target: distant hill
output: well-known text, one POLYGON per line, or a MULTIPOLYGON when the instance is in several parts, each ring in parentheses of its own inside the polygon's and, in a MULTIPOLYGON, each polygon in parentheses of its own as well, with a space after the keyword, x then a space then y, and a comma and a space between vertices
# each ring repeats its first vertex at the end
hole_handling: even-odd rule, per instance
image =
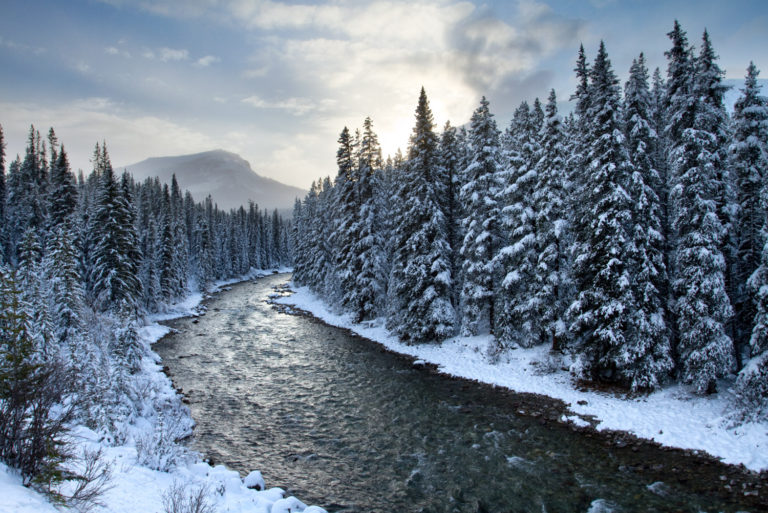
POLYGON ((286 185, 272 179, 261 176, 254 172, 248 162, 236 154, 222 150, 215 150, 196 154, 167 157, 150 158, 140 162, 120 168, 120 171, 126 170, 131 173, 136 181, 142 181, 149 177, 159 177, 161 182, 170 183, 174 173, 182 190, 189 190, 196 201, 203 201, 209 194, 220 209, 228 210, 242 205, 247 208, 249 201, 255 202, 260 209, 277 209, 284 212, 291 211, 296 197, 303 199, 308 191, 295 187, 286 185))

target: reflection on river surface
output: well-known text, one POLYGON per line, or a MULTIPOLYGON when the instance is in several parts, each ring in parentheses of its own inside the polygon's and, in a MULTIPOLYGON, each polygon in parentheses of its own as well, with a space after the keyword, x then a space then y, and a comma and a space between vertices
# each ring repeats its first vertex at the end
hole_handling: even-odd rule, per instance
POLYGON ((588 436, 552 420, 559 414, 547 412, 555 403, 542 398, 523 396, 414 368, 407 359, 385 352, 377 345, 306 317, 281 313, 265 302, 273 287, 286 281, 286 274, 237 285, 208 302, 208 313, 198 319, 181 319, 171 323, 178 331, 154 345, 177 384, 187 396, 197 425, 192 446, 214 461, 241 471, 261 470, 269 486, 281 486, 307 503, 321 504, 330 512, 555 512, 759 511, 758 498, 726 490, 740 488, 745 476, 734 468, 644 444, 616 443, 616 437, 588 436))

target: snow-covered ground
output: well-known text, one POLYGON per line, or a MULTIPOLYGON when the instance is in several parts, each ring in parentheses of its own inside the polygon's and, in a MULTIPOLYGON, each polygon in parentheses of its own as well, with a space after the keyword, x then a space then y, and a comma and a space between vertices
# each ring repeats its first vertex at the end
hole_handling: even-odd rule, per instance
MULTIPOLYGON (((104 461, 111 464, 112 474, 108 490, 100 499, 103 505, 93 509, 93 513, 132 513, 137 512, 160 513, 164 512, 163 498, 172 488, 183 489, 185 497, 203 487, 206 501, 216 512, 249 513, 325 513, 322 508, 306 505, 294 497, 285 497, 285 491, 279 488, 266 488, 260 473, 256 470, 243 478, 236 472, 219 465, 212 467, 192 453, 184 464, 177 465, 169 472, 153 470, 138 463, 138 452, 134 443, 116 446, 101 442, 98 434, 82 426, 77 428, 71 433, 78 449, 101 449, 104 461)), ((15 471, 0 462, 0 513, 55 513, 60 512, 40 494, 22 485, 21 479, 15 471)), ((170 330, 156 322, 188 315, 197 315, 204 295, 196 292, 161 314, 149 316, 147 325, 140 329, 141 340, 148 346, 158 340, 170 330)), ((152 351, 142 363, 142 371, 160 395, 172 396, 176 394, 169 379, 162 372, 159 357, 152 351)), ((230 284, 270 273, 257 271, 243 277, 218 283, 208 292, 215 292, 230 284)), ((141 429, 141 422, 137 422, 137 429, 141 429)), ((290 272, 288 268, 279 272, 290 272)))
POLYGON ((546 347, 510 350, 500 358, 491 358, 489 348, 492 343, 488 336, 452 338, 440 344, 409 345, 402 343, 385 329, 381 320, 360 324, 353 323, 348 315, 338 315, 305 287, 294 288, 295 294, 277 299, 279 303, 290 305, 311 313, 329 324, 349 329, 392 350, 436 365, 443 373, 505 387, 518 392, 541 394, 564 401, 573 413, 560 420, 582 426, 592 423, 599 430, 622 430, 667 446, 704 451, 730 464, 741 464, 753 471, 768 469, 768 423, 748 423, 732 428, 728 406, 733 397, 726 391, 707 397, 695 396, 688 387, 681 385, 671 386, 651 394, 632 398, 603 392, 581 390, 566 369, 569 363, 552 356, 546 347))

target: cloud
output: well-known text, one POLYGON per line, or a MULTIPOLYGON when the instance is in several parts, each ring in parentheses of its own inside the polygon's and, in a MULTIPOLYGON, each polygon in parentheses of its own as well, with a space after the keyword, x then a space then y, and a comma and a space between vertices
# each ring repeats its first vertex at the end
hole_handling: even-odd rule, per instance
POLYGON ((207 55, 202 57, 197 60, 195 64, 200 67, 207 67, 212 64, 220 62, 221 60, 219 57, 211 55, 207 55))
POLYGON ((3 127, 10 155, 17 153, 23 154, 27 130, 31 122, 42 132, 53 126, 67 149, 73 170, 82 169, 86 174, 92 169, 89 161, 95 142, 106 140, 113 163, 119 165, 134 162, 150 156, 189 153, 192 148, 215 149, 223 142, 217 141, 205 134, 157 116, 148 116, 130 112, 107 98, 95 97, 75 100, 62 105, 46 105, 35 103, 0 103, 0 109, 3 113, 3 127))
POLYGON ((243 99, 242 102, 257 108, 286 110, 295 116, 301 116, 312 111, 318 110, 319 105, 307 98, 288 98, 283 100, 273 101, 267 101, 255 95, 243 99))
POLYGON ((105 48, 105 52, 107 55, 120 56, 124 57, 125 58, 131 58, 131 55, 129 51, 119 49, 119 48, 113 46, 109 46, 105 48))
POLYGON ((78 61, 78 62, 74 64, 74 68, 79 72, 83 74, 88 74, 91 70, 91 66, 83 61, 78 61))
POLYGON ((187 60, 189 58, 189 54, 188 50, 184 49, 175 49, 164 47, 159 49, 158 54, 159 54, 159 58, 162 62, 187 60))
POLYGON ((0 35, 0 47, 4 47, 13 50, 27 53, 31 53, 35 55, 41 55, 49 51, 45 48, 31 46, 1 37, 0 35))

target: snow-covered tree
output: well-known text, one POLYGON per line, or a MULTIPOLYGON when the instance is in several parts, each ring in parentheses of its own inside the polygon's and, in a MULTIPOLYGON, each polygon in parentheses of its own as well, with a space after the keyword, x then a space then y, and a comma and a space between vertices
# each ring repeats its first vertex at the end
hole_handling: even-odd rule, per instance
POLYGON ((506 236, 504 243, 496 258, 502 274, 499 306, 498 335, 501 342, 512 342, 524 346, 530 346, 542 341, 541 327, 538 321, 541 306, 535 295, 535 269, 537 264, 536 245, 536 218, 534 193, 537 182, 537 165, 541 157, 540 139, 544 121, 544 115, 538 97, 530 109, 525 101, 516 111, 507 138, 509 147, 506 153, 511 156, 501 181, 505 186, 499 190, 498 200, 503 206, 501 210, 501 224, 505 230, 506 236))
POLYGON ((566 312, 572 298, 572 284, 570 272, 570 233, 568 203, 568 180, 566 162, 566 143, 561 119, 557 112, 556 94, 552 89, 546 107, 546 116, 541 133, 541 147, 540 158, 536 165, 536 182, 533 194, 532 210, 535 216, 535 281, 532 285, 531 303, 535 309, 538 335, 541 340, 531 340, 532 343, 540 342, 549 344, 553 350, 561 350, 567 335, 566 312))
POLYGON ((354 229, 356 237, 354 249, 355 266, 357 273, 354 283, 354 295, 351 304, 356 322, 372 319, 382 308, 383 297, 384 265, 383 261, 384 255, 380 221, 376 198, 377 184, 382 165, 381 150, 370 118, 365 118, 358 158, 357 180, 354 184, 357 200, 359 205, 357 219, 354 229))
POLYGON ((344 127, 338 140, 339 146, 337 153, 338 172, 334 184, 334 201, 332 213, 332 219, 334 223, 332 238, 337 280, 337 290, 332 291, 340 298, 340 305, 346 309, 351 308, 355 289, 355 281, 359 272, 354 254, 357 237, 355 230, 359 212, 359 206, 356 194, 356 183, 358 179, 355 158, 356 147, 355 142, 348 129, 344 127))
MULTIPOLYGON (((761 192, 768 177, 768 100, 760 94, 760 88, 757 82, 759 72, 753 63, 749 64, 741 97, 735 102, 732 125, 733 136, 729 151, 730 168, 737 182, 738 200, 738 221, 735 225, 738 248, 738 274, 735 278, 736 290, 733 300, 736 319, 737 340, 742 341, 748 338, 752 332, 757 311, 752 292, 759 290, 763 283, 757 283, 751 292, 747 283, 761 264, 761 257, 765 243, 763 230, 765 221, 765 207, 761 201, 761 192)), ((742 357, 743 349, 737 352, 737 358, 742 357)))
POLYGON ((760 94, 760 89, 757 83, 758 69, 750 62, 741 98, 737 102, 734 109, 734 136, 730 151, 733 168, 739 180, 740 220, 739 253, 743 271, 747 269, 755 250, 750 244, 754 242, 760 250, 760 259, 757 267, 748 279, 748 289, 752 294, 753 302, 744 301, 743 308, 740 313, 745 316, 749 306, 755 312, 749 344, 749 360, 739 374, 736 385, 742 415, 749 419, 760 420, 768 418, 768 100, 760 94), (759 221, 753 217, 759 217, 761 222, 760 231, 755 240, 750 241, 754 236, 754 223, 759 221), (758 188, 758 198, 753 197, 758 188))
POLYGON ((447 120, 441 136, 439 149, 443 175, 443 191, 442 195, 443 201, 442 208, 445 214, 446 220, 447 240, 451 250, 451 273, 454 278, 454 291, 452 299, 454 306, 459 305, 459 297, 462 284, 460 258, 459 253, 463 237, 462 221, 464 215, 460 198, 460 191, 463 180, 463 171, 466 167, 464 160, 462 142, 456 129, 447 120))
POLYGON ((104 148, 102 155, 105 165, 101 171, 99 193, 94 210, 94 215, 90 229, 90 237, 93 242, 93 266, 91 270, 92 300, 100 310, 121 311, 136 313, 141 290, 141 283, 138 278, 138 265, 137 242, 133 220, 134 218, 126 179, 118 183, 104 148))
POLYGON ((484 96, 472 116, 469 134, 472 156, 471 164, 462 172, 466 182, 461 187, 460 200, 466 215, 462 222, 464 237, 460 252, 463 260, 462 267, 463 282, 460 303, 462 307, 462 332, 467 335, 476 335, 482 330, 490 329, 493 334, 496 317, 495 304, 496 272, 494 266, 494 257, 500 248, 500 234, 498 194, 498 173, 501 166, 500 158, 499 133, 487 100, 484 96))
MULTIPOLYGON (((718 170, 722 123, 722 92, 718 85, 720 74, 713 61, 713 55, 707 49, 699 59, 691 58, 685 34, 677 22, 669 35, 673 42, 673 49, 666 53, 670 61, 667 84, 669 112, 667 130, 670 146, 670 168, 674 183, 671 195, 676 246, 673 282, 678 331, 677 354, 681 380, 692 384, 699 393, 714 391, 717 377, 729 371, 733 362, 733 343, 726 330, 732 311, 726 288, 726 263, 722 250, 722 242, 725 231, 717 210, 724 187, 718 170)), ((709 46, 705 36, 705 49, 709 46)))
POLYGON ((0 124, 0 264, 5 262, 7 254, 7 220, 6 216, 7 202, 7 188, 5 168, 5 152, 6 148, 2 126, 0 124))
POLYGON ((632 207, 631 244, 632 289, 636 305, 631 313, 631 324, 627 338, 627 351, 634 353, 636 361, 630 373, 632 389, 649 389, 656 388, 673 367, 668 329, 666 323, 665 293, 667 278, 664 256, 665 244, 662 222, 662 205, 657 191, 662 189, 661 179, 655 165, 657 135, 652 126, 652 98, 648 83, 648 73, 642 52, 631 66, 629 79, 625 87, 624 120, 627 142, 633 168, 628 187, 632 207))
POLYGON ((574 334, 580 363, 573 370, 589 379, 616 381, 629 384, 639 355, 627 346, 627 333, 630 326, 629 316, 635 306, 632 289, 630 246, 633 240, 628 230, 632 219, 631 202, 627 187, 632 170, 624 140, 619 85, 602 41, 597 56, 590 71, 589 104, 586 115, 589 121, 587 138, 588 144, 584 193, 580 200, 585 206, 575 234, 578 252, 575 256, 574 272, 578 293, 576 299, 569 309, 573 320, 571 327, 574 334))
POLYGON ((394 238, 395 250, 391 276, 389 317, 388 324, 403 340, 417 342, 444 339, 454 334, 455 312, 451 304, 451 290, 453 283, 450 271, 450 249, 447 242, 445 219, 436 194, 438 143, 432 114, 425 91, 422 87, 415 115, 416 121, 410 140, 407 162, 399 191, 399 205, 402 209, 397 215, 394 238))

